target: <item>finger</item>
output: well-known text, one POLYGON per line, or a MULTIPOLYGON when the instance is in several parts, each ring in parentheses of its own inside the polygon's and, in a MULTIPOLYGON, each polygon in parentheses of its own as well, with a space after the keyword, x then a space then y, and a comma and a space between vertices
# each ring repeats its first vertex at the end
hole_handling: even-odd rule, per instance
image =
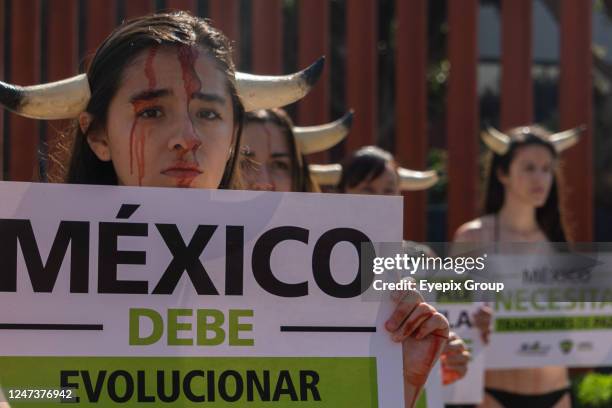
POLYGON ((419 304, 408 301, 406 302, 400 302, 396 307, 390 318, 389 318, 385 324, 386 329, 391 332, 393 332, 397 330, 418 305, 419 304))
POLYGON ((468 372, 467 371, 468 364, 454 364, 450 365, 448 364, 442 363, 442 369, 446 371, 464 372, 468 372))
MULTIPOLYGON (((414 291, 408 290, 401 290, 397 291, 391 292, 391 299, 396 303, 405 298, 408 293, 414 291)), ((414 278, 407 276, 407 277, 400 279, 399 282, 407 281, 410 282, 415 282, 414 278)), ((407 285, 405 286, 402 285, 402 287, 407 287, 407 285)))
POLYGON ((447 319, 441 314, 437 312, 433 315, 422 324, 416 334, 415 338, 419 340, 430 334, 433 334, 441 337, 448 338, 449 334, 449 324, 447 319))
POLYGON ((423 298, 418 291, 410 290, 406 291, 402 291, 401 296, 399 295, 392 296, 393 300, 397 303, 397 305, 392 315, 385 324, 386 329, 392 332, 397 330, 411 313, 417 305, 423 302, 423 298))
POLYGON ((396 330, 392 338, 395 342, 400 342, 412 335, 416 329, 422 325, 426 320, 436 313, 436 310, 430 305, 426 303, 421 303, 414 307, 412 311, 401 325, 398 330, 396 330))
POLYGON ((443 368, 443 384, 446 385, 453 383, 464 377, 467 372, 467 368, 464 367, 463 369, 453 370, 444 370, 443 368))
MULTIPOLYGON (((423 297, 422 297, 418 291, 408 289, 410 290, 395 291, 391 293, 391 298, 395 303, 399 303, 401 301, 405 301, 406 299, 413 300, 411 299, 418 300, 419 303, 424 301, 423 297)), ((416 282, 414 278, 410 277, 405 277, 400 280, 400 282, 404 281, 413 282, 413 284, 416 282)))
POLYGON ((450 365, 463 365, 467 364, 470 360, 471 356, 469 352, 465 351, 466 352, 455 354, 443 354, 443 360, 445 364, 450 365))
POLYGON ((481 339, 485 345, 489 344, 490 334, 492 332, 488 331, 481 331, 481 339))
POLYGON ((467 350, 467 347, 463 341, 461 341, 453 340, 452 342, 448 343, 444 351, 444 353, 462 353, 462 352, 467 350))
POLYGON ((474 316, 472 320, 476 325, 489 325, 492 321, 493 320, 489 317, 482 317, 474 316))

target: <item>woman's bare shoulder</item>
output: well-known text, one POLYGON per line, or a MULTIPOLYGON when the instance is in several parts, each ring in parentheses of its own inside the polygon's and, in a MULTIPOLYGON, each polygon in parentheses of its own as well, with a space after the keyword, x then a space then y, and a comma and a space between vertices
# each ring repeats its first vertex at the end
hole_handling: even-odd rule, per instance
POLYGON ((475 242, 488 240, 491 233, 494 220, 492 215, 486 215, 481 217, 480 217, 463 224, 457 230, 454 237, 454 242, 475 242))

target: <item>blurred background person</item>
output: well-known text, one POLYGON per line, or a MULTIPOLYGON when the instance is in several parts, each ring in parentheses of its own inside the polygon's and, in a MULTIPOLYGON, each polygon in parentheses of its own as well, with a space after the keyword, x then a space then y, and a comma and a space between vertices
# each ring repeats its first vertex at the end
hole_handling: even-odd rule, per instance
MULTIPOLYGON (((545 243, 568 242, 559 196, 560 182, 556 176, 558 154, 577 142, 579 129, 553 134, 538 125, 512 128, 504 134, 493 127, 482 133, 482 139, 491 150, 486 169, 486 186, 484 206, 484 215, 461 226, 455 236, 454 242, 518 242, 545 243)), ((536 368, 497 370, 487 370, 485 378, 485 399, 482 406, 489 408, 527 407, 558 408, 571 407, 570 386, 567 367, 549 366, 536 368)))
POLYGON ((287 192, 315 192, 319 191, 317 184, 312 180, 306 159, 304 155, 324 151, 335 145, 345 138, 349 131, 351 126, 353 115, 351 111, 336 121, 325 125, 305 127, 295 127, 288 114, 283 109, 272 109, 247 112, 240 153, 241 157, 240 164, 244 188, 252 190, 257 190, 287 192))

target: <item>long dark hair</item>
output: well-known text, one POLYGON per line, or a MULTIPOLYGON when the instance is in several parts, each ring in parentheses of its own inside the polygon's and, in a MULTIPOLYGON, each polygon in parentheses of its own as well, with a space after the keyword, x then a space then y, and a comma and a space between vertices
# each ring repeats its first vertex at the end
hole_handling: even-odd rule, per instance
POLYGON ((377 179, 385 170, 386 166, 390 163, 392 167, 397 168, 397 165, 391 153, 376 146, 365 146, 354 152, 343 162, 341 177, 336 190, 341 193, 345 193, 348 188, 352 188, 365 181, 369 181, 377 179))
POLYGON ((308 164, 306 158, 301 153, 293 132, 293 122, 285 110, 277 108, 254 111, 245 113, 245 126, 251 123, 261 123, 259 124, 271 123, 277 125, 281 130, 287 141, 289 148, 291 167, 292 191, 299 192, 316 192, 320 190, 311 177, 308 164))
MULTIPOLYGON (((556 158, 557 154, 553 145, 544 139, 551 133, 539 126, 513 128, 505 132, 511 139, 508 151, 503 155, 496 154, 491 152, 486 165, 486 171, 484 210, 484 214, 497 214, 501 209, 505 200, 505 188, 498 178, 498 171, 507 174, 518 149, 525 146, 535 145, 545 147, 556 158)), ((559 178, 559 172, 555 171, 551 188, 548 196, 543 206, 536 208, 536 221, 550 242, 567 242, 566 230, 563 218, 558 184, 559 178)))
MULTIPOLYGON (((124 71, 138 54, 149 48, 160 46, 200 46, 217 64, 219 69, 226 74, 228 91, 232 99, 236 137, 219 188, 229 188, 236 182, 235 171, 244 113, 244 108, 236 92, 235 69, 231 56, 231 46, 224 34, 210 26, 207 21, 193 16, 185 12, 174 12, 145 16, 126 22, 112 32, 96 51, 87 72, 91 95, 86 111, 94 118, 87 131, 106 127, 109 104, 117 91, 124 71)), ((117 176, 111 161, 105 162, 98 159, 87 142, 87 138, 78 125, 74 125, 70 136, 74 141, 68 172, 65 181, 69 183, 117 185, 117 176)))

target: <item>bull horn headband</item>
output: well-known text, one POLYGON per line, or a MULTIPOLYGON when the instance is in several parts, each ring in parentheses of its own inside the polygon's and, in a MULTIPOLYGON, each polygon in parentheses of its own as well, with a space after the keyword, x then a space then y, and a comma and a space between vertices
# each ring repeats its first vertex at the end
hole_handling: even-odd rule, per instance
POLYGON ((334 146, 344 139, 349 132, 352 125, 353 111, 351 110, 342 117, 332 122, 323 125, 303 127, 293 127, 293 133, 299 145, 302 154, 310 154, 324 151, 334 146))
MULTIPOLYGON (((0 81, 0 103, 8 109, 22 116, 37 119, 67 119, 77 117, 81 112, 85 111, 91 95, 86 73, 63 80, 45 84, 30 86, 17 86, 5 83, 0 81)), ((235 75, 238 94, 242 101, 246 111, 284 106, 294 102, 304 97, 320 77, 324 63, 324 57, 321 57, 313 64, 301 71, 290 75, 280 76, 263 76, 237 72, 235 75)))
MULTIPOLYGON (((484 143, 494 152, 499 155, 505 155, 509 149, 512 139, 510 136, 493 127, 488 127, 486 131, 481 132, 481 137, 484 143)), ((580 126, 575 128, 552 134, 542 139, 546 142, 552 144, 556 152, 560 153, 577 143, 581 132, 585 131, 585 126, 580 126)), ((523 127, 523 133, 530 133, 530 127, 523 127)))
MULTIPOLYGON (((400 167, 397 171, 399 178, 399 189, 402 191, 415 191, 429 188, 436 184, 438 180, 438 176, 435 170, 423 171, 416 171, 400 167)), ((319 165, 313 164, 308 167, 311 175, 319 185, 337 185, 340 180, 342 172, 342 166, 338 164, 319 165)))

